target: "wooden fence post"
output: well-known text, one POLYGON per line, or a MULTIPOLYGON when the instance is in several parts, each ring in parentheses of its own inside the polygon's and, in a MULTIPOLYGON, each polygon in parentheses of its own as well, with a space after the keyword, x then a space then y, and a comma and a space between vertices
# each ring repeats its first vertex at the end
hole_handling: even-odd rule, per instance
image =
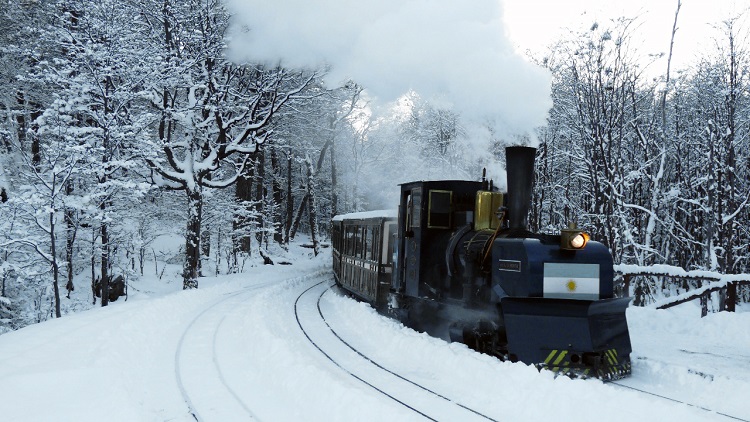
POLYGON ((726 300, 724 309, 729 312, 735 312, 735 308, 737 299, 737 282, 734 281, 727 284, 726 293, 726 300))
POLYGON ((630 274, 624 274, 623 279, 624 277, 624 283, 622 295, 624 297, 629 297, 630 285, 630 274))

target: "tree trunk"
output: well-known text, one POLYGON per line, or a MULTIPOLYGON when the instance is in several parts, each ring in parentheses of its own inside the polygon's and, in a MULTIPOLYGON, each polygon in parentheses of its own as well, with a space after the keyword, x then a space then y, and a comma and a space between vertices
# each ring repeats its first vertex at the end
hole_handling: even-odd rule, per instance
POLYGON ((56 241, 54 215, 52 211, 49 215, 50 234, 52 267, 53 271, 53 287, 55 307, 55 315, 57 319, 61 317, 60 301, 59 286, 59 268, 56 253, 56 241))
MULTIPOLYGON (((233 221, 233 249, 236 255, 239 251, 249 253, 251 246, 251 238, 245 234, 245 229, 248 223, 246 217, 240 214, 235 214, 233 221)), ((246 203, 252 201, 252 188, 253 172, 251 166, 248 174, 240 176, 237 180, 235 191, 235 198, 239 206, 244 208, 246 203)))
MULTIPOLYGON (((738 93, 742 87, 738 85, 742 77, 739 73, 737 57, 740 52, 735 45, 735 39, 734 28, 731 24, 727 24, 729 46, 728 93, 724 100, 727 117, 727 128, 723 130, 724 154, 722 166, 725 170, 726 174, 725 180, 719 185, 726 204, 724 212, 719 212, 720 216, 734 212, 740 205, 736 198, 736 177, 735 136, 737 128, 737 117, 738 93)), ((726 273, 735 273, 735 217, 724 222, 720 220, 722 228, 719 232, 719 238, 724 254, 722 271, 726 273)))
POLYGON ((283 244, 284 238, 283 233, 286 231, 280 210, 282 203, 282 198, 281 175, 280 177, 281 169, 276 148, 272 147, 270 151, 271 156, 272 178, 273 219, 275 226, 274 235, 273 237, 275 242, 279 244, 283 244))
MULTIPOLYGON (((101 269, 100 273, 101 289, 101 306, 103 307, 108 305, 109 297, 109 281, 110 275, 108 274, 109 260, 109 241, 108 226, 106 222, 102 221, 100 228, 101 244, 101 269)), ((100 205, 103 215, 106 208, 105 202, 100 205)))
POLYGON ((292 241, 295 237, 303 214, 306 208, 307 203, 308 201, 309 195, 307 192, 302 199, 296 212, 289 232, 289 236, 292 241))
POLYGON ((91 266, 91 280, 92 304, 96 304, 96 246, 95 246, 97 228, 94 226, 92 230, 92 239, 91 246, 92 244, 91 254, 91 258, 90 262, 91 266))
MULTIPOLYGON (((18 141, 23 149, 28 139, 27 133, 34 121, 43 114, 38 110, 38 106, 28 101, 23 91, 19 91, 16 95, 17 103, 21 111, 16 115, 18 141)), ((38 171, 40 170, 41 158, 41 146, 39 136, 32 135, 30 149, 32 157, 32 166, 38 171)))
POLYGON ((183 289, 189 289, 198 288, 198 278, 200 267, 200 241, 202 209, 202 190, 197 184, 194 189, 187 189, 188 201, 188 214, 185 238, 185 242, 186 257, 183 268, 183 289))
POLYGON ((705 245, 704 253, 705 267, 712 271, 716 269, 714 258, 714 249, 713 239, 715 230, 714 225, 717 220, 714 207, 716 202, 715 196, 716 184, 714 166, 715 159, 714 136, 714 125, 709 121, 708 146, 708 158, 709 164, 706 172, 707 176, 707 193, 706 214, 704 228, 704 235, 705 245))
POLYGON ((285 232, 284 243, 288 245, 289 243, 291 230, 294 219, 294 200, 292 188, 293 160, 292 152, 289 152, 287 158, 287 184, 286 207, 286 217, 285 232))
POLYGON ((254 181, 256 185, 254 199, 254 209, 256 213, 256 239, 259 245, 263 245, 266 235, 263 229, 265 224, 265 198, 266 194, 265 183, 265 155, 263 147, 259 147, 256 157, 256 167, 254 181))
POLYGON ((309 158, 306 160, 307 170, 307 192, 306 196, 308 199, 308 212, 311 240, 315 257, 319 254, 319 240, 317 221, 317 214, 316 197, 314 175, 312 162, 309 158))
MULTIPOLYGON (((25 150, 27 128, 26 125, 26 113, 25 111, 27 107, 23 91, 18 91, 16 94, 17 103, 20 110, 16 116, 17 132, 17 137, 21 148, 25 150)), ((11 148, 8 146, 9 150, 11 148)))
MULTIPOLYGON (((73 277, 74 273, 73 260, 74 244, 77 232, 77 227, 74 221, 74 210, 66 206, 64 216, 66 227, 66 247, 67 279, 66 287, 67 293, 67 298, 70 299, 70 293, 74 290, 73 277)), ((65 192, 69 197, 73 192, 73 186, 70 180, 66 182, 65 192)))
MULTIPOLYGON (((210 257, 211 248, 210 243, 210 231, 204 228, 202 231, 200 242, 201 248, 201 255, 204 257, 210 257)), ((201 271, 201 277, 203 275, 201 271)))
POLYGON ((139 257, 139 265, 140 275, 143 276, 144 274, 144 265, 146 250, 146 248, 143 244, 139 249, 138 253, 139 257))

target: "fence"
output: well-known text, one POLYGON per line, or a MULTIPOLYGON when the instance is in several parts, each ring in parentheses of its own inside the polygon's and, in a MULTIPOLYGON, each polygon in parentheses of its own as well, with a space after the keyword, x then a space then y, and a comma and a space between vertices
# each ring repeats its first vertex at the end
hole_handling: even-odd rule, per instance
POLYGON ((686 271, 679 267, 664 265, 643 266, 627 265, 615 265, 615 272, 621 274, 624 280, 624 292, 629 292, 632 277, 645 276, 664 277, 674 279, 684 279, 711 281, 706 285, 701 287, 673 297, 665 298, 656 304, 656 309, 666 309, 698 299, 700 300, 702 318, 708 314, 708 304, 711 293, 719 292, 719 309, 725 311, 734 312, 737 304, 739 286, 750 286, 750 274, 728 275, 715 272, 698 270, 692 271, 686 271))

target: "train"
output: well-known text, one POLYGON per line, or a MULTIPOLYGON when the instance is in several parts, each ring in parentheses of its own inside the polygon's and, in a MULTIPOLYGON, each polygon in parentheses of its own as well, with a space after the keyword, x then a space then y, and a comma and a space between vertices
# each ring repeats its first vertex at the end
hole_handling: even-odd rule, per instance
POLYGON ((613 260, 608 248, 572 224, 553 234, 535 233, 528 230, 528 216, 532 194, 536 148, 517 146, 506 148, 507 189, 503 193, 484 177, 478 181, 453 180, 417 181, 400 185, 400 201, 396 210, 362 212, 333 216, 331 223, 332 265, 336 285, 346 293, 370 304, 381 313, 397 319, 409 327, 452 342, 460 342, 477 351, 513 362, 521 362, 569 376, 613 380, 631 375, 631 345, 626 316, 630 297, 615 298, 613 260))

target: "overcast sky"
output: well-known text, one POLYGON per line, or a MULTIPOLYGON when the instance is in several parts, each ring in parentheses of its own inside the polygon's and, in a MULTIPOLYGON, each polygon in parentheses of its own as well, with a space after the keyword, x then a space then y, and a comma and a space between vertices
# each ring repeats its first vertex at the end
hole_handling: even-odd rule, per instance
MULTIPOLYGON (((610 19, 621 16, 638 18, 640 25, 635 35, 639 37, 640 50, 644 53, 668 52, 671 30, 678 0, 504 0, 506 28, 515 47, 520 51, 528 50, 539 52, 559 38, 573 31, 584 30, 596 22, 603 26, 610 19)), ((750 8, 750 0, 682 0, 673 55, 673 64, 679 68, 696 62, 696 55, 711 50, 717 31, 712 27, 731 17, 738 16, 750 8)))

